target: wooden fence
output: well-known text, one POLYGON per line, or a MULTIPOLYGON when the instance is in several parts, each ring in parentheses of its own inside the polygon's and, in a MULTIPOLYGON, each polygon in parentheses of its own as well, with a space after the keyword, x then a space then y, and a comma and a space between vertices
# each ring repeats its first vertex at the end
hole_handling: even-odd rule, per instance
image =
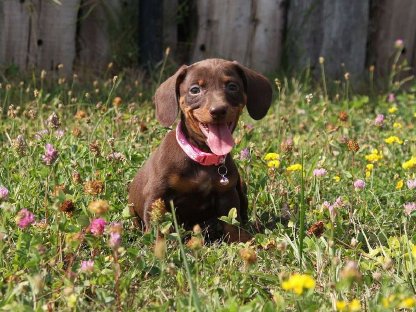
MULTIPOLYGON (((346 70, 352 75, 362 75, 370 65, 374 65, 378 73, 386 74, 389 69, 395 41, 400 38, 404 43, 403 57, 407 59, 412 68, 416 69, 416 0, 0 0, 0 59, 1 69, 13 63, 23 70, 32 68, 55 70, 58 64, 63 64, 66 73, 70 74, 75 69, 85 67, 101 70, 128 47, 132 51, 130 61, 141 55, 141 63, 158 61, 162 57, 164 49, 169 46, 178 62, 191 62, 210 57, 219 57, 236 60, 265 73, 285 69, 299 70, 308 66, 317 67, 319 56, 325 57, 325 65, 329 75, 335 78, 340 77, 346 70), (134 24, 127 36, 120 25, 127 22, 126 11, 133 17, 128 22, 134 24)), ((124 61, 123 65, 131 65, 124 61)))

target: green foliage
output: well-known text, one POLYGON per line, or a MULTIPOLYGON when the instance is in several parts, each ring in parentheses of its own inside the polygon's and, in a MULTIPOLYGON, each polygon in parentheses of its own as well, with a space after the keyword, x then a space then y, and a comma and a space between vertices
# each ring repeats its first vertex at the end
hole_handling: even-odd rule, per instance
POLYGON ((229 212, 227 216, 222 216, 218 219, 225 222, 232 225, 239 226, 240 224, 237 219, 237 210, 234 206, 229 212))

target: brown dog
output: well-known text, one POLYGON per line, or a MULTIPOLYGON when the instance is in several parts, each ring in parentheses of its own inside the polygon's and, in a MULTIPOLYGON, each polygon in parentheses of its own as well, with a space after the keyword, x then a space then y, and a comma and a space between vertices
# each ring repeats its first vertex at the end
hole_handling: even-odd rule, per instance
MULTIPOLYGON (((168 208, 172 200, 179 220, 188 229, 197 224, 202 225, 221 216, 228 215, 231 208, 236 207, 239 222, 247 222, 247 199, 244 186, 230 154, 234 141, 232 135, 244 106, 247 106, 250 116, 257 120, 263 118, 270 107, 272 96, 272 87, 265 77, 237 63, 220 59, 208 59, 189 66, 184 65, 172 76, 159 86, 155 95, 156 115, 162 126, 172 126, 180 110, 180 122, 175 131, 170 131, 137 174, 129 188, 129 202, 133 215, 138 215, 144 222, 146 230, 150 230, 150 215, 153 203, 160 197, 168 208)), ((224 223, 220 223, 226 239, 231 242, 250 240, 250 235, 234 226, 224 223)))

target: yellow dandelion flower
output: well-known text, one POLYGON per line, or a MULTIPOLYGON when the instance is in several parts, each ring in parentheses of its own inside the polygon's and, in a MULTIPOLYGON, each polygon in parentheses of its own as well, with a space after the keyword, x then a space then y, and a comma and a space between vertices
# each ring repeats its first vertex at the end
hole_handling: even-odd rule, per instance
POLYGON ((398 181, 396 185, 396 189, 398 190, 402 189, 402 188, 404 184, 404 183, 403 179, 402 179, 398 181))
POLYGON ((416 111, 413 115, 413 117, 415 117, 416 119, 416 111))
POLYGON ((409 297, 404 299, 399 303, 399 308, 409 309, 415 307, 416 305, 416 299, 413 297, 409 297))
POLYGON ((361 311, 361 304, 359 300, 357 299, 353 299, 349 304, 348 306, 349 310, 349 311, 353 312, 357 311, 361 311))
POLYGON ((339 311, 347 311, 351 312, 360 311, 361 309, 361 304, 359 300, 358 299, 354 299, 350 302, 347 302, 343 300, 337 300, 336 303, 336 310, 339 311))
POLYGON ((372 170, 374 169, 374 165, 372 164, 368 164, 366 165, 365 174, 366 178, 369 178, 371 175, 372 170))
POLYGON ((388 144, 398 143, 399 144, 403 144, 403 142, 399 137, 395 136, 391 136, 387 138, 384 141, 388 144))
POLYGON ((373 149, 370 154, 366 155, 365 158, 368 161, 372 163, 373 163, 377 162, 383 158, 382 154, 376 149, 373 149))
POLYGON ((412 247, 412 255, 416 260, 416 245, 412 247))
POLYGON ((398 122, 394 122, 393 124, 393 128, 400 129, 402 128, 402 124, 398 122))
POLYGON ((280 156, 279 154, 275 153, 268 153, 264 156, 264 160, 268 161, 275 160, 279 160, 280 156))
POLYGON ((339 176, 335 176, 333 177, 334 181, 338 183, 339 182, 341 178, 339 176))
POLYGON ((284 290, 293 292, 298 295, 301 295, 304 291, 306 289, 314 289, 315 285, 315 280, 310 276, 306 274, 302 274, 296 273, 291 276, 290 276, 288 280, 282 282, 282 287, 284 290))
POLYGON ((394 114, 398 109, 396 105, 391 106, 388 110, 388 111, 390 114, 394 114))
POLYGON ((390 307, 393 302, 394 302, 396 298, 395 295, 391 295, 387 297, 382 299, 382 303, 383 307, 388 308, 390 307))
POLYGON ((416 156, 412 156, 411 159, 410 159, 402 164, 402 168, 406 170, 412 169, 412 168, 416 167, 416 156))
POLYGON ((278 160, 270 160, 269 162, 268 160, 267 166, 270 168, 278 168, 280 165, 280 161, 278 160))
POLYGON ((295 171, 299 171, 302 170, 302 165, 297 163, 298 164, 294 164, 288 167, 287 166, 287 171, 291 171, 291 172, 295 171))
POLYGON ((343 300, 337 300, 336 303, 336 310, 339 311, 346 311, 347 307, 347 302, 343 300))

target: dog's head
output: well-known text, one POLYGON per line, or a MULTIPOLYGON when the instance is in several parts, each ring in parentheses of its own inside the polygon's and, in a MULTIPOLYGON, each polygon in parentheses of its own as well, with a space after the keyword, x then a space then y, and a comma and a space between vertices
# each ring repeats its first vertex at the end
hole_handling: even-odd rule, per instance
POLYGON ((184 65, 172 76, 159 86, 156 92, 154 99, 156 107, 156 116, 163 126, 169 126, 173 124, 180 108, 182 112, 188 133, 195 141, 205 143, 215 155, 224 155, 230 152, 234 144, 232 134, 242 110, 246 105, 251 118, 258 120, 265 116, 271 104, 272 90, 270 83, 265 77, 237 63, 220 59, 208 59, 188 66, 184 65))

